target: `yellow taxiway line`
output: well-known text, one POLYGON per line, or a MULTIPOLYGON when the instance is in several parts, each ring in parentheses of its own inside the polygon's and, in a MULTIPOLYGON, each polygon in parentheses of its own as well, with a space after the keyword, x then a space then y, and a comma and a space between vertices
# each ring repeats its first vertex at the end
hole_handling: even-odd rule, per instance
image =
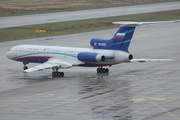
POLYGON ((150 101, 150 102, 158 107, 163 110, 167 113, 176 118, 179 120, 180 120, 180 118, 179 118, 165 109, 158 105, 152 101, 150 101))

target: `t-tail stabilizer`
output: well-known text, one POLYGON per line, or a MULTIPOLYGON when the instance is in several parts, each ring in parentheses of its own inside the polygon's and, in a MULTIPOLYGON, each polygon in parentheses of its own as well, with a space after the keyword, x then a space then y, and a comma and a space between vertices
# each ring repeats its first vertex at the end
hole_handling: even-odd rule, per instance
POLYGON ((113 22, 113 24, 116 24, 121 26, 112 38, 108 40, 104 39, 96 38, 91 39, 91 43, 90 41, 91 46, 95 49, 100 49, 117 50, 124 51, 129 53, 128 50, 129 46, 133 36, 136 26, 151 24, 168 23, 174 23, 178 21, 164 21, 148 22, 135 22, 125 21, 121 21, 119 22, 113 22))

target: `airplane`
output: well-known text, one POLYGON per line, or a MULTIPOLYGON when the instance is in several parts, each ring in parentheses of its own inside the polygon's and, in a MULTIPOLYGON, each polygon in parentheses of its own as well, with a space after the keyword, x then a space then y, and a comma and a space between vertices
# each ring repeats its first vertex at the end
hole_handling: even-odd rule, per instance
POLYGON ((133 55, 129 53, 128 49, 135 30, 136 26, 152 24, 165 23, 174 23, 177 21, 168 21, 146 22, 137 22, 126 21, 122 21, 118 22, 113 22, 113 24, 121 25, 117 31, 114 36, 110 39, 108 39, 92 38, 90 42, 92 48, 82 48, 70 47, 54 46, 32 45, 20 45, 12 47, 6 54, 6 57, 12 60, 16 61, 23 62, 24 66, 22 72, 25 73, 42 70, 47 69, 51 69, 53 70, 52 75, 52 77, 62 77, 64 76, 64 72, 59 72, 59 68, 60 69, 70 68, 74 66, 94 67, 98 67, 97 69, 97 73, 109 73, 109 69, 107 68, 103 68, 104 66, 108 66, 110 67, 117 64, 121 63, 125 63, 137 61, 137 62, 156 61, 170 61, 173 59, 133 59, 133 55), (27 64, 29 64, 30 63, 43 63, 41 64, 28 69, 27 64))

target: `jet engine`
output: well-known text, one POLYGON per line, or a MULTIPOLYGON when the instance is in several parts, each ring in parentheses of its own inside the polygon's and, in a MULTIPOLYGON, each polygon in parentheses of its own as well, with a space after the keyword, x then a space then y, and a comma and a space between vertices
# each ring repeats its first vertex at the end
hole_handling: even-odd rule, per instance
POLYGON ((106 57, 103 55, 97 53, 91 52, 80 52, 80 54, 79 52, 77 56, 78 60, 88 62, 94 62, 105 61, 106 57))
POLYGON ((114 55, 115 61, 118 62, 128 62, 133 59, 133 55, 126 52, 120 51, 116 51, 114 55))

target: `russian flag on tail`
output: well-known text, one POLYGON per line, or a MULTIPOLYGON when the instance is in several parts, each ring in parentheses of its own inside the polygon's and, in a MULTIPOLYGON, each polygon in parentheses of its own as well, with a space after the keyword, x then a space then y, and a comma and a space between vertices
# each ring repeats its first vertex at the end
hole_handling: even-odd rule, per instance
POLYGON ((113 35, 113 39, 118 40, 123 40, 125 35, 127 34, 125 33, 117 33, 114 37, 113 35))

